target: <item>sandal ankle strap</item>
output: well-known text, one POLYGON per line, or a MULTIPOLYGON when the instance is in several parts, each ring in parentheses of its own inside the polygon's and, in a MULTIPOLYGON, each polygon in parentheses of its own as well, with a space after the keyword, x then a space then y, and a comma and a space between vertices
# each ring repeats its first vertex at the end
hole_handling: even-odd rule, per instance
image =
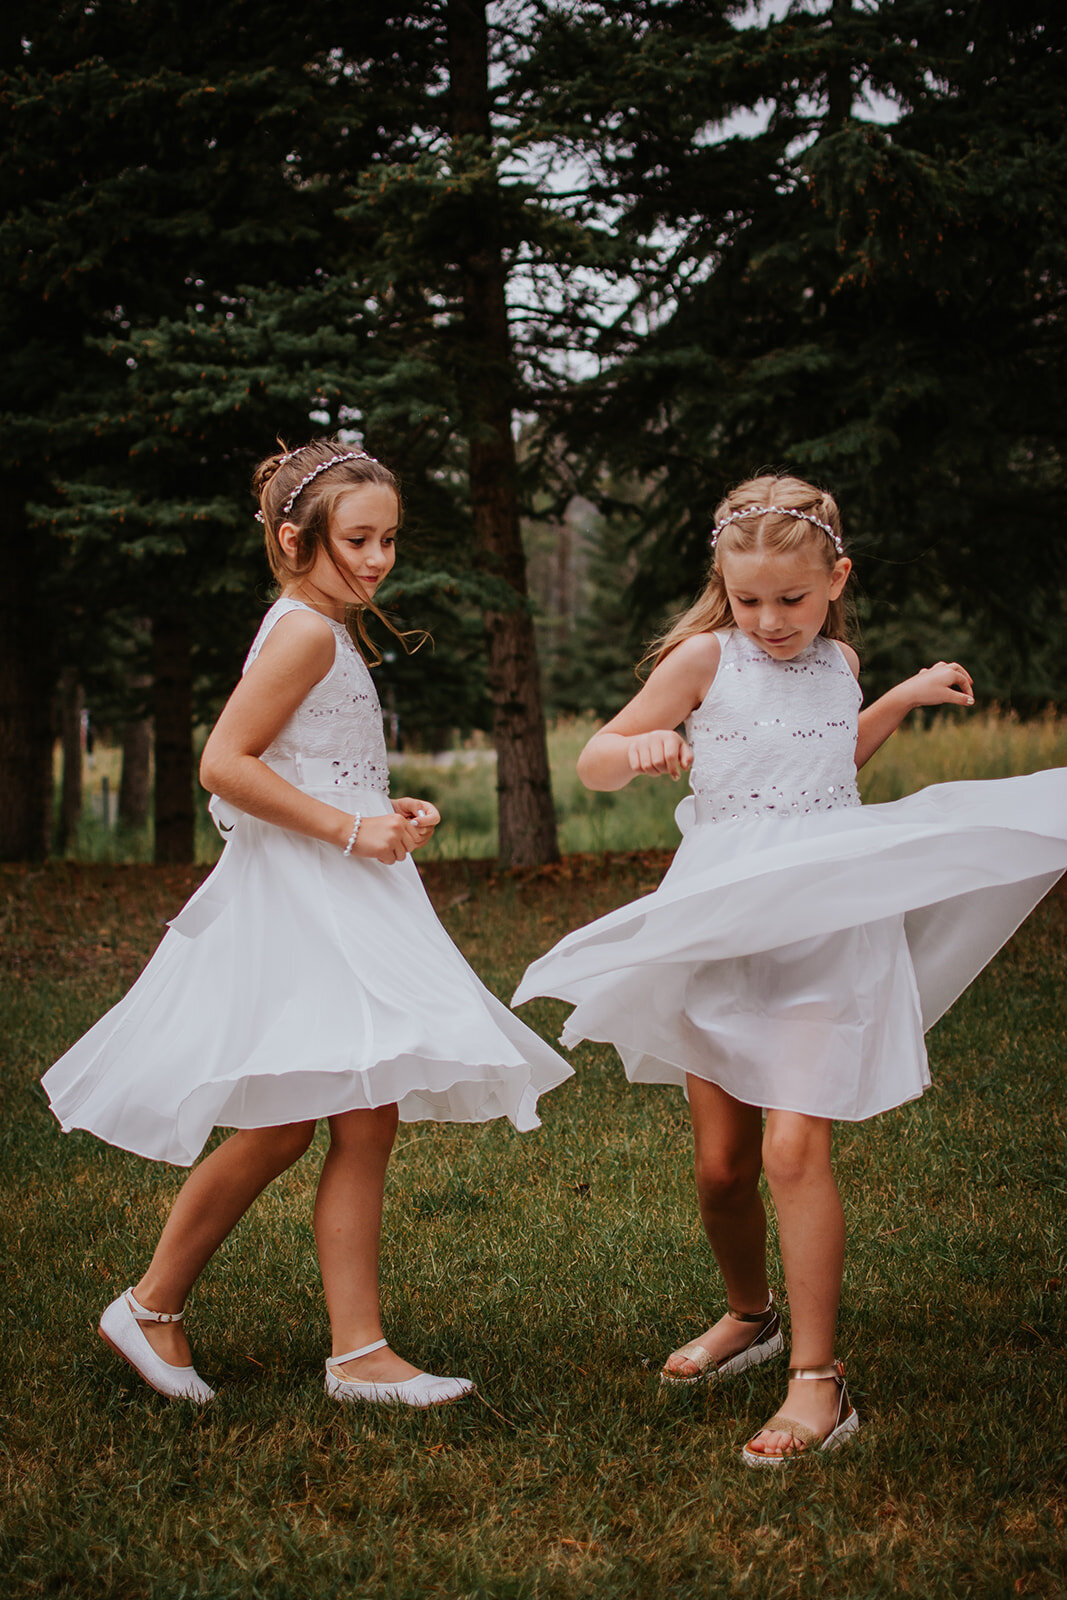
POLYGON ((739 1311, 728 1305, 727 1313, 732 1319, 745 1323, 763 1323, 775 1310, 773 1292, 770 1292, 767 1304, 760 1313, 752 1313, 739 1311))
POLYGON ((374 1352, 388 1346, 388 1339, 383 1337, 379 1340, 363 1347, 328 1359, 327 1366, 340 1365, 374 1352))
POLYGON ((788 1368, 788 1380, 812 1380, 835 1379, 840 1386, 844 1384, 845 1376, 844 1363, 836 1359, 822 1366, 809 1368, 793 1367, 788 1368))
POLYGON ((131 1311, 138 1322, 145 1322, 159 1324, 168 1324, 182 1321, 184 1316, 184 1310, 174 1313, 167 1313, 152 1311, 142 1305, 136 1298, 131 1287, 125 1292, 125 1297, 131 1311))

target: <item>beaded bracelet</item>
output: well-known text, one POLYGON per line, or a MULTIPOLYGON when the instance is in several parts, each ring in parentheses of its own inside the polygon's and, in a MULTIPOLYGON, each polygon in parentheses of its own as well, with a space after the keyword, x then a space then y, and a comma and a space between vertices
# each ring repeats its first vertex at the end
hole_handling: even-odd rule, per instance
POLYGON ((350 856, 356 841, 362 820, 362 814, 358 812, 355 815, 351 831, 346 845, 343 851, 343 856, 346 858, 350 856))

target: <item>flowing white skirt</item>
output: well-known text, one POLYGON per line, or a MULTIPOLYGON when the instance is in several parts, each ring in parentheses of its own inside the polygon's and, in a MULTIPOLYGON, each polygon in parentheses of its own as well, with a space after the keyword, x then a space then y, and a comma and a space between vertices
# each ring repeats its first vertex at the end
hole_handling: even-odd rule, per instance
MULTIPOLYGON (((143 1156, 189 1166, 215 1126, 254 1129, 398 1102, 401 1119, 479 1122, 505 1116, 522 1132, 538 1127, 537 1098, 572 1075, 572 1068, 483 986, 438 921, 411 858, 391 866, 355 857, 304 836, 241 815, 216 868, 173 921, 154 956, 128 994, 52 1067, 42 1081, 64 1132, 78 1127, 143 1156)), ((329 791, 319 797, 353 814, 380 815, 391 809, 380 791, 329 791)))
POLYGON ((528 968, 511 1003, 549 994, 575 1005, 561 1039, 567 1047, 586 1038, 614 1044, 632 1081, 684 1085, 687 1073, 714 1082, 742 1102, 844 1120, 864 1119, 921 1094, 930 1081, 923 1035, 985 965, 1067 867, 1067 769, 1014 778, 938 785, 893 803, 791 818, 702 823, 693 796, 678 808, 685 836, 659 889, 571 934, 528 968))

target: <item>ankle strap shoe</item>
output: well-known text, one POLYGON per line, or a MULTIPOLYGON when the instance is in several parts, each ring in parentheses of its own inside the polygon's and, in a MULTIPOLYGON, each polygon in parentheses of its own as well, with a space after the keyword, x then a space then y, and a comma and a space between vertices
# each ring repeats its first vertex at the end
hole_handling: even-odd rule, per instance
POLYGON ((388 1346, 388 1339, 382 1338, 374 1343, 327 1360, 325 1370, 325 1392, 327 1396, 342 1403, 357 1402, 425 1408, 451 1404, 472 1393, 475 1388, 473 1381, 465 1378, 436 1376, 425 1371, 408 1380, 393 1382, 362 1382, 341 1377, 334 1369, 388 1346))
POLYGON ((677 1373, 664 1366, 660 1373, 660 1385, 689 1387, 728 1379, 781 1353, 784 1347, 780 1316, 770 1292, 766 1307, 759 1313, 739 1312, 728 1306, 728 1314, 733 1320, 754 1325, 752 1340, 740 1352, 717 1362, 698 1340, 679 1348, 666 1359, 682 1356, 698 1369, 694 1374, 677 1373))
POLYGON ((130 1288, 112 1302, 101 1315, 98 1331, 104 1342, 132 1367, 149 1386, 167 1398, 190 1400, 201 1405, 215 1399, 215 1392, 200 1377, 192 1365, 179 1367, 162 1360, 141 1332, 141 1323, 167 1324, 181 1321, 185 1312, 165 1313, 151 1311, 140 1304, 130 1288))
POLYGON ((820 1367, 808 1368, 790 1367, 788 1373, 789 1381, 806 1381, 833 1380, 838 1387, 838 1404, 834 1423, 826 1433, 820 1434, 807 1425, 780 1413, 771 1418, 760 1430, 791 1434, 792 1447, 783 1452, 773 1453, 753 1449, 754 1438, 743 1447, 742 1458, 747 1466, 758 1468, 777 1468, 795 1463, 804 1455, 812 1451, 834 1452, 849 1442, 859 1430, 860 1419, 848 1396, 843 1363, 837 1359, 820 1367))

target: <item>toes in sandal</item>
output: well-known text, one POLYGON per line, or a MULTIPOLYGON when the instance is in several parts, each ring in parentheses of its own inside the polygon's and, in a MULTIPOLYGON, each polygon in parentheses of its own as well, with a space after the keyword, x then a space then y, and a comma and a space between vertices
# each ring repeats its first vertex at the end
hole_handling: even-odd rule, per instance
POLYGON ((758 1432, 776 1431, 790 1433, 794 1446, 782 1452, 768 1452, 752 1449, 755 1436, 742 1448, 742 1460, 752 1468, 777 1468, 795 1463, 800 1457, 813 1451, 828 1452, 836 1451, 849 1442, 858 1431, 860 1419, 848 1396, 843 1363, 836 1359, 825 1366, 814 1368, 789 1368, 789 1380, 832 1380, 838 1385, 838 1405, 835 1421, 830 1430, 823 1434, 783 1414, 776 1414, 758 1432))
POLYGON ((780 1317, 771 1293, 765 1309, 758 1313, 740 1312, 728 1306, 728 1315, 739 1322, 757 1325, 750 1342, 743 1350, 717 1362, 698 1340, 673 1351, 670 1360, 677 1356, 687 1359, 699 1369, 693 1375, 671 1371, 665 1365, 660 1374, 661 1385, 670 1386, 694 1386, 702 1383, 715 1382, 734 1376, 779 1354, 784 1348, 780 1317))

